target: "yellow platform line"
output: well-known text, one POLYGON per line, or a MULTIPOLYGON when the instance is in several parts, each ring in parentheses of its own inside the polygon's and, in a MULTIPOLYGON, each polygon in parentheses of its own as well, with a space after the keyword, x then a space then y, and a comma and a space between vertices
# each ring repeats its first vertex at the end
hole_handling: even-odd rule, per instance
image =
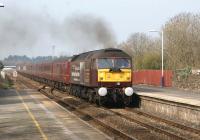
POLYGON ((24 99, 23 99, 18 91, 16 91, 16 92, 24 106, 29 115, 34 123, 38 130, 42 136, 42 137, 44 140, 48 140, 47 136, 45 134, 40 126, 38 122, 30 110, 28 106, 24 101, 24 99))

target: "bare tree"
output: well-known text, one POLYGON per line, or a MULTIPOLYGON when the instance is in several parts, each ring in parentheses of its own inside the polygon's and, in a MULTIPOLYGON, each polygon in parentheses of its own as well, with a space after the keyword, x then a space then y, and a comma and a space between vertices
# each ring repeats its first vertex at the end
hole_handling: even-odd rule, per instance
POLYGON ((132 55, 134 65, 134 69, 158 69, 160 66, 161 61, 158 65, 153 62, 149 62, 155 60, 156 63, 158 62, 158 59, 161 60, 160 57, 160 40, 153 38, 150 37, 143 33, 135 33, 130 36, 127 41, 120 44, 119 47, 126 51, 131 57, 132 55))
POLYGON ((164 27, 165 37, 165 43, 167 58, 167 63, 169 68, 173 68, 174 69, 179 68, 183 68, 188 66, 193 67, 199 67, 200 65, 200 15, 197 14, 197 15, 189 13, 182 13, 178 15, 177 15, 172 18, 166 23, 164 27))

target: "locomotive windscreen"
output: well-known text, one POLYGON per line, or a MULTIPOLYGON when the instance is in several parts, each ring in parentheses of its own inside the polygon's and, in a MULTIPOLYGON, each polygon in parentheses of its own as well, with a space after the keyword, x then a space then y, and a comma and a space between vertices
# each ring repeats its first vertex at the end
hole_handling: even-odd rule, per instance
POLYGON ((113 59, 109 58, 100 58, 102 59, 97 59, 97 63, 98 69, 113 68, 121 68, 119 69, 127 68, 131 68, 131 63, 130 59, 124 58, 117 58, 113 59))

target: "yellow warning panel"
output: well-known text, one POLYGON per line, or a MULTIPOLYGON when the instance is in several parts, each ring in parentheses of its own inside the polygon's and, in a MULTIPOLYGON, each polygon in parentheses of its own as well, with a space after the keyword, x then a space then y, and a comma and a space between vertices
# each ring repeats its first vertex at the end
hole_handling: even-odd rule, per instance
POLYGON ((131 82, 131 69, 121 69, 121 71, 119 72, 111 72, 110 69, 98 69, 98 82, 131 82))

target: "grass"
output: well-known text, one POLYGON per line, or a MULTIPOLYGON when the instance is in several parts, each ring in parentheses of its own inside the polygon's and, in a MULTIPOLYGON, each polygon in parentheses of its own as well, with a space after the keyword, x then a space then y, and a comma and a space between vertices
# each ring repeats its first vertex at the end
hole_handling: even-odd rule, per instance
POLYGON ((2 79, 0 76, 0 89, 8 89, 12 88, 13 84, 13 83, 7 76, 6 79, 2 79))

